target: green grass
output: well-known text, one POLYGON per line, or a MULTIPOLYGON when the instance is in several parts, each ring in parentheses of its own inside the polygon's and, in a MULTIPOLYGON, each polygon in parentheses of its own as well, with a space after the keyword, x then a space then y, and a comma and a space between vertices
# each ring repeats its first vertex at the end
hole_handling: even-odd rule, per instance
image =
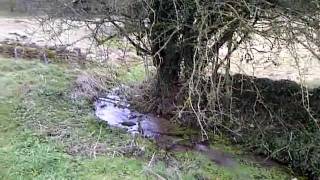
POLYGON ((119 78, 121 82, 124 82, 126 84, 133 84, 137 82, 140 82, 144 80, 146 76, 145 71, 144 65, 142 64, 140 64, 133 67, 130 67, 128 71, 123 70, 119 70, 120 74, 119 78))
MULTIPOLYGON (((66 65, 53 64, 47 65, 32 61, 17 61, 9 59, 0 59, 0 118, 0 179, 137 179, 156 179, 160 177, 167 179, 289 179, 289 174, 277 169, 268 169, 247 163, 243 163, 235 169, 222 168, 214 164, 204 157, 196 153, 168 153, 156 148, 154 144, 148 140, 133 137, 120 130, 113 129, 102 123, 97 123, 90 103, 83 100, 75 100, 70 97, 72 83, 78 74, 84 71, 98 71, 99 67, 87 69, 73 69, 66 65), (131 147, 132 141, 135 146, 131 147)), ((143 79, 141 67, 135 67, 128 73, 122 73, 123 81, 132 82, 143 79)), ((233 149, 228 146, 224 149, 233 149)))

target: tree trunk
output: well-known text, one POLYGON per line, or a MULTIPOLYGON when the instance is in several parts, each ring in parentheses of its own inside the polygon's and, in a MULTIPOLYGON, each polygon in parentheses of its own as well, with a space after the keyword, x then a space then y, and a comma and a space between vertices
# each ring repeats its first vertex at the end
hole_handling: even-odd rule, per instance
POLYGON ((157 68, 157 95, 164 97, 170 95, 170 90, 179 79, 180 68, 181 60, 181 54, 179 46, 179 34, 175 28, 176 28, 171 20, 175 16, 174 5, 172 0, 156 0, 153 4, 154 13, 151 13, 149 18, 153 26, 150 39, 151 39, 152 51, 154 58, 154 64, 157 68))
POLYGON ((192 73, 194 69, 194 62, 196 57, 194 57, 194 50, 195 48, 193 44, 188 44, 184 46, 183 45, 182 51, 183 55, 184 69, 184 76, 187 80, 188 79, 190 78, 192 73))
MULTIPOLYGON (((179 81, 180 65, 181 61, 179 49, 177 47, 177 43, 174 39, 165 45, 167 46, 161 50, 160 50, 159 54, 155 56, 154 63, 157 68, 157 86, 158 94, 162 96, 166 96, 170 95, 170 88, 174 88, 172 87, 179 81)), ((154 49, 158 51, 163 47, 163 43, 158 43, 154 49)))

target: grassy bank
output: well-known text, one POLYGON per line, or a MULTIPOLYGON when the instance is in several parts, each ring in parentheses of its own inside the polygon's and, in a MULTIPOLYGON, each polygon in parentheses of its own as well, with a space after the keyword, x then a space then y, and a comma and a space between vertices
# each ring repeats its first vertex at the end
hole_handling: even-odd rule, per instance
MULTIPOLYGON (((0 59, 0 100, 0 179, 134 179, 289 179, 290 175, 276 168, 262 168, 255 164, 243 161, 234 170, 217 166, 206 158, 196 153, 189 152, 185 153, 172 153, 157 149, 149 140, 133 137, 119 130, 113 129, 103 124, 97 123, 93 113, 92 105, 87 100, 72 98, 73 85, 79 74, 90 74, 96 71, 107 73, 105 69, 95 66, 88 69, 76 69, 64 64, 54 64, 46 65, 33 61, 29 61, 6 59, 0 59)), ((127 80, 131 83, 141 77, 141 68, 133 68, 129 75, 123 75, 120 79, 127 80)), ((233 147, 220 145, 221 148, 234 152, 233 147)))

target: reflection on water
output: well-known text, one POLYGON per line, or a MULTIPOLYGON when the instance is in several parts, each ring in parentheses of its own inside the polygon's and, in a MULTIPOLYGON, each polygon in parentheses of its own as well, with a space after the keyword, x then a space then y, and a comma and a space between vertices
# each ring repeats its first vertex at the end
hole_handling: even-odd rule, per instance
POLYGON ((170 123, 166 120, 155 116, 150 114, 143 114, 130 109, 128 108, 131 106, 127 103, 125 98, 121 98, 120 96, 116 95, 117 90, 115 90, 103 98, 99 98, 95 103, 95 113, 98 118, 106 122, 111 126, 127 130, 129 133, 136 134, 138 133, 145 137, 154 138, 165 132, 164 129, 167 131, 170 127, 170 123))

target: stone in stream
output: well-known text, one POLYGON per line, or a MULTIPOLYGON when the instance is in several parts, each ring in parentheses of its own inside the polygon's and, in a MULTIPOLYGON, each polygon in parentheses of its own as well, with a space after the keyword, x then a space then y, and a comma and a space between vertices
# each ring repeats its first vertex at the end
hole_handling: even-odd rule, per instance
POLYGON ((102 104, 100 107, 100 108, 104 108, 108 106, 106 104, 102 104))
POLYGON ((131 120, 132 119, 134 119, 138 117, 139 116, 135 114, 131 114, 128 118, 131 120))
POLYGON ((129 121, 124 121, 126 122, 122 122, 121 125, 131 127, 131 126, 135 126, 137 124, 135 122, 129 121))

